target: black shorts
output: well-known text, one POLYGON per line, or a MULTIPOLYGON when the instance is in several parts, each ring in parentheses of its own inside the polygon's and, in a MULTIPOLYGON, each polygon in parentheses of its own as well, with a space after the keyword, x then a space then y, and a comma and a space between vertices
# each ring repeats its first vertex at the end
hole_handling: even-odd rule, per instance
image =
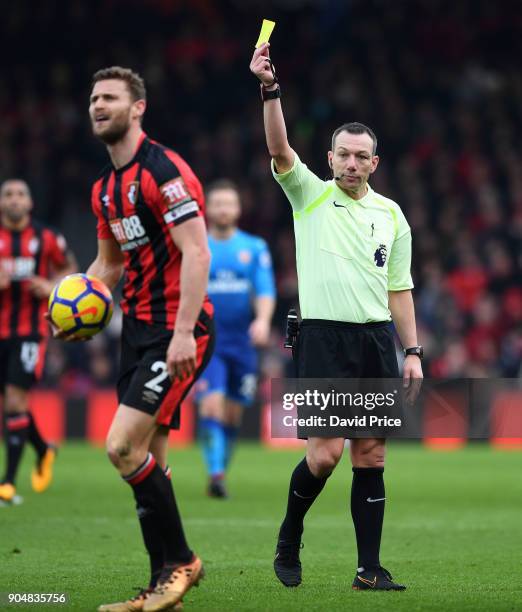
POLYGON ((31 336, 29 337, 15 338, 0 340, 0 391, 3 391, 6 385, 12 385, 28 391, 40 378, 43 370, 47 340, 41 338, 37 336, 31 336))
MULTIPOLYGON (((329 379, 334 378, 368 379, 399 378, 399 373, 393 333, 389 322, 380 322, 361 324, 325 320, 305 319, 301 323, 294 354, 297 378, 329 379)), ((307 439, 307 429, 297 426, 297 436, 302 439, 307 439)), ((359 380, 357 384, 360 391, 365 391, 365 382, 359 380)), ((372 386, 367 390, 374 392, 378 390, 375 386, 375 381, 367 381, 372 386)), ((298 408, 298 417, 308 416, 298 408)), ((306 383, 303 391, 307 388, 306 383)))
POLYGON ((297 378, 399 378, 399 372, 393 335, 389 322, 381 322, 361 324, 315 319, 304 319, 301 324, 294 356, 297 378))
POLYGON ((215 340, 213 319, 202 310, 194 331, 197 345, 196 370, 192 376, 181 381, 170 382, 166 366, 166 354, 173 332, 161 326, 149 324, 125 315, 123 319, 120 373, 117 385, 118 402, 151 415, 157 414, 157 423, 175 429, 180 429, 180 405, 192 386, 206 366, 212 354, 215 340))

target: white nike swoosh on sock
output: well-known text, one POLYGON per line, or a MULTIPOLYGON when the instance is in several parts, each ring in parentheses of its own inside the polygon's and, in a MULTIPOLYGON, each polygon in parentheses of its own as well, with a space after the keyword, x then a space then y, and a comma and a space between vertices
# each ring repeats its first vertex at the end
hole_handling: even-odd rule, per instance
POLYGON ((372 499, 371 497, 368 497, 366 501, 370 503, 372 503, 380 501, 384 501, 386 499, 385 497, 381 498, 372 499))
POLYGON ((293 494, 302 499, 313 499, 315 497, 314 495, 310 496, 303 496, 299 494, 295 489, 293 492, 293 494))

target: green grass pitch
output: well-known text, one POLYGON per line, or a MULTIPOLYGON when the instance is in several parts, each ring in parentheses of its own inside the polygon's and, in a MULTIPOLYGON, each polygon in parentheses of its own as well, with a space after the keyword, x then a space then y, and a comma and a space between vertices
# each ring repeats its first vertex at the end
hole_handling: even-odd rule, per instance
MULTIPOLYGON (((285 503, 289 474, 303 453, 291 451, 268 451, 257 445, 243 444, 236 452, 229 479, 232 496, 227 502, 204 497, 205 476, 198 448, 170 452, 174 482, 190 544, 203 559, 208 574, 204 581, 185 598, 185 609, 197 611, 299 610, 416 611, 495 611, 522 610, 522 454, 495 451, 484 445, 473 445, 463 450, 444 453, 424 450, 419 444, 390 445, 386 469, 387 505, 381 560, 397 580, 409 586, 405 593, 352 592, 351 585, 356 564, 353 528, 349 514, 350 467, 346 456, 306 518, 302 556, 304 582, 298 589, 285 589, 274 577, 272 565, 276 534, 285 503)), ((44 609, 93 610, 100 604, 125 598, 146 581, 148 568, 129 487, 120 481, 101 449, 70 443, 60 450, 53 487, 41 496, 30 492, 29 476, 33 455, 27 448, 18 484, 24 504, 0 509, 0 592, 68 592, 71 601, 65 606, 48 606, 44 609)), ((3 609, 36 610, 45 607, 17 605, 3 609)))

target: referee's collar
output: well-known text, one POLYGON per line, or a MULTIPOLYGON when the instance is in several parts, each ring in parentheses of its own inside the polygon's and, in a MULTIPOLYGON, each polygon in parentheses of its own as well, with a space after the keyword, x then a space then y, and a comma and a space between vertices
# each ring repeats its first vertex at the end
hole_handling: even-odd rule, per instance
POLYGON ((356 200, 352 198, 344 191, 338 186, 335 180, 333 180, 334 190, 335 191, 343 196, 346 201, 347 199, 350 204, 358 204, 366 208, 368 204, 374 191, 368 183, 366 184, 367 188, 367 193, 361 198, 356 200))

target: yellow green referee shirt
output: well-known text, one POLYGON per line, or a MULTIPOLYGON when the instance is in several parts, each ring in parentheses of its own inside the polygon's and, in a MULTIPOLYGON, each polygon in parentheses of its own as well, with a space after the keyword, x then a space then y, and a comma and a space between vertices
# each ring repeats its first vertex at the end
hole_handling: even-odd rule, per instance
POLYGON ((368 192, 362 199, 354 200, 338 187, 334 180, 324 181, 311 172, 296 154, 293 169, 278 175, 272 160, 272 174, 281 186, 293 209, 297 267, 301 316, 306 319, 323 319, 359 323, 386 321, 391 319, 388 303, 388 291, 413 289, 411 274, 411 233, 410 228, 399 206, 393 201, 377 193, 368 185, 368 192))

